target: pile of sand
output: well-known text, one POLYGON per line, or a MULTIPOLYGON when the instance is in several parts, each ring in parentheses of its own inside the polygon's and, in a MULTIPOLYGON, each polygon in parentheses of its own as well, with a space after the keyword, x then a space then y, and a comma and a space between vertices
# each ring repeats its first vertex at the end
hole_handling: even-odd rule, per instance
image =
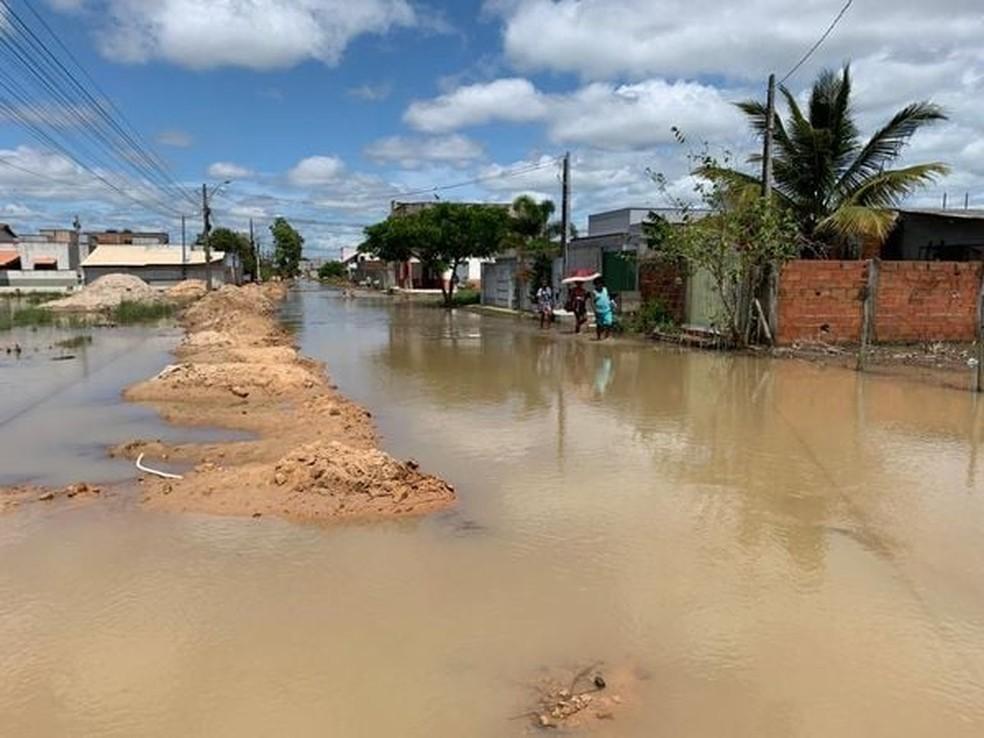
POLYGON ((98 279, 78 292, 68 297, 45 304, 45 308, 58 312, 101 312, 116 308, 122 301, 143 302, 159 302, 165 299, 163 295, 138 277, 125 274, 109 274, 98 279))
POLYGON ((194 302, 202 298, 206 295, 207 291, 206 283, 201 280, 190 279, 182 281, 166 290, 165 294, 168 300, 177 304, 186 304, 194 302))
POLYGON ((250 284, 242 287, 225 286, 210 293, 187 309, 183 317, 183 322, 189 334, 183 349, 193 349, 197 347, 282 345, 288 341, 288 337, 275 321, 274 317, 281 292, 279 286, 250 284))
POLYGON ((184 402, 199 398, 221 401, 225 391, 241 398, 259 395, 265 398, 276 397, 312 389, 322 384, 325 380, 312 363, 299 361, 290 361, 286 363, 249 363, 243 362, 221 363, 186 363, 170 365, 152 379, 133 386, 124 393, 127 399, 142 401, 171 401, 184 402))
POLYGON ((402 463, 378 449, 356 449, 336 441, 309 443, 294 450, 276 464, 273 477, 274 484, 292 496, 319 496, 319 503, 331 515, 404 514, 443 506, 454 500, 454 491, 446 482, 419 472, 415 462, 402 463))

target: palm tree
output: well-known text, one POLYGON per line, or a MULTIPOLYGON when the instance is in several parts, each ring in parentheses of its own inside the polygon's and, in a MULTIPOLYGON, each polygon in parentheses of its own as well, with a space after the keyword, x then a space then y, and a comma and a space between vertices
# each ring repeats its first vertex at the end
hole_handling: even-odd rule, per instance
MULTIPOLYGON (((928 102, 912 103, 898 112, 863 144, 851 109, 851 78, 849 64, 838 74, 830 70, 823 71, 813 85, 806 114, 787 87, 779 87, 790 111, 787 120, 776 115, 774 133, 775 150, 774 165, 775 196, 793 212, 805 237, 811 242, 838 245, 853 242, 882 244, 891 232, 895 218, 894 210, 905 197, 949 171, 947 166, 938 162, 911 165, 897 169, 888 168, 899 158, 906 143, 922 126, 947 119, 941 107, 928 102)), ((712 166, 701 169, 706 176, 735 188, 761 187, 761 180, 735 170, 712 166)), ((767 123, 767 107, 758 101, 746 101, 737 104, 760 135, 764 135, 767 123)), ((761 163, 762 156, 753 156, 750 161, 761 163)))

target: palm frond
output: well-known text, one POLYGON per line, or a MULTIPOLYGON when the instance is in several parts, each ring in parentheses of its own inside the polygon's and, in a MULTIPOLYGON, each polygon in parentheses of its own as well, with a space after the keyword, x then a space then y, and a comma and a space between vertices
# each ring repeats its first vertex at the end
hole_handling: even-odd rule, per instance
POLYGON ((896 212, 890 209, 851 205, 844 205, 818 223, 817 232, 830 234, 847 239, 853 238, 865 241, 872 241, 882 244, 892 232, 897 216, 896 212))
MULTIPOLYGON (((741 199, 761 196, 763 183, 761 178, 736 170, 724 167, 703 166, 695 170, 693 174, 719 184, 727 192, 729 199, 741 199)), ((793 207, 793 200, 778 186, 772 193, 782 207, 793 207)))
POLYGON ((949 172, 949 167, 939 162, 934 162, 893 170, 887 170, 867 179, 855 189, 842 201, 842 205, 887 208, 896 207, 904 198, 949 172))
POLYGON ((838 184, 838 190, 843 194, 857 188, 864 180, 880 171, 900 155, 903 147, 914 134, 922 127, 948 118, 940 106, 927 102, 918 102, 907 106, 895 114, 891 120, 874 134, 863 148, 853 163, 842 176, 838 184))

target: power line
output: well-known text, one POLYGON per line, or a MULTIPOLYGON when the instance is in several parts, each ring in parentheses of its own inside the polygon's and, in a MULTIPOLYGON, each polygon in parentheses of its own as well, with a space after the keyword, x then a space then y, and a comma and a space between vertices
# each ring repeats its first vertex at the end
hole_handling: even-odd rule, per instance
POLYGON ((408 197, 460 188, 479 183, 518 176, 557 165, 564 157, 555 157, 547 161, 511 171, 507 170, 493 175, 488 175, 457 183, 407 192, 394 191, 392 196, 408 197))
POLYGON ((809 59, 830 35, 851 6, 854 0, 848 0, 842 8, 827 29, 817 41, 780 81, 779 84, 782 85, 809 59))

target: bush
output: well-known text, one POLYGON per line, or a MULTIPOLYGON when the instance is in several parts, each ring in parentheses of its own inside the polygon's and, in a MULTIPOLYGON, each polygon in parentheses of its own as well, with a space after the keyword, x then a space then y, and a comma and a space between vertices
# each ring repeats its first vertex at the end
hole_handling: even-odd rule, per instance
POLYGON ((323 264, 318 270, 318 275, 319 279, 324 281, 341 279, 346 276, 346 268, 340 261, 330 261, 323 264))
POLYGON ((655 300, 650 300, 643 303, 638 310, 627 317, 625 324, 628 331, 648 335, 658 329, 664 329, 674 325, 674 321, 662 302, 655 300))
POLYGON ((479 304, 481 301, 481 294, 479 290, 468 288, 463 288, 456 291, 453 296, 452 305, 458 307, 479 304))
POLYGON ((110 316, 113 322, 123 325, 155 321, 170 317, 174 311, 173 305, 165 303, 153 303, 124 300, 115 308, 111 311, 110 316))
POLYGON ((0 330, 9 330, 16 327, 35 326, 44 326, 53 324, 55 321, 55 316, 50 310, 33 306, 18 309, 11 313, 4 315, 0 315, 0 330))

